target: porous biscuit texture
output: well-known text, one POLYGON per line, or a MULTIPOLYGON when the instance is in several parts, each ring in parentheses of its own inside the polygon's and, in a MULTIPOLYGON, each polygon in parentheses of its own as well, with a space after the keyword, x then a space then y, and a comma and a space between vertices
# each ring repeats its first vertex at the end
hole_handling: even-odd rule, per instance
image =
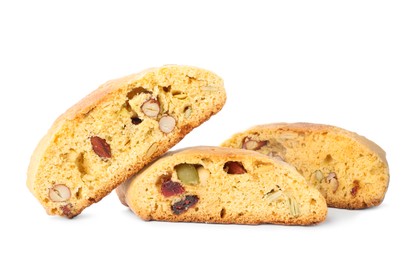
POLYGON ((154 159, 164 153, 183 138, 186 134, 218 112, 224 105, 226 97, 222 79, 213 73, 202 69, 186 66, 168 65, 158 68, 149 69, 143 72, 107 82, 76 104, 57 119, 37 147, 32 156, 27 175, 27 186, 45 208, 48 214, 65 216, 71 218, 79 214, 84 208, 100 200, 120 184, 154 159))
POLYGON ((256 126, 246 131, 236 134, 221 145, 225 147, 241 148, 256 151, 284 161, 292 165, 306 178, 308 182, 319 190, 325 197, 329 207, 352 209, 361 209, 379 205, 383 200, 389 184, 389 170, 385 152, 378 145, 364 137, 352 132, 333 126, 308 123, 278 123, 256 126))
POLYGON ((304 178, 291 166, 283 162, 255 152, 238 149, 199 146, 188 148, 169 153, 146 167, 116 189, 122 203, 130 207, 133 212, 145 220, 187 222, 254 224, 269 223, 291 225, 310 225, 324 221, 327 213, 327 208, 325 200, 319 191, 307 184, 304 178))

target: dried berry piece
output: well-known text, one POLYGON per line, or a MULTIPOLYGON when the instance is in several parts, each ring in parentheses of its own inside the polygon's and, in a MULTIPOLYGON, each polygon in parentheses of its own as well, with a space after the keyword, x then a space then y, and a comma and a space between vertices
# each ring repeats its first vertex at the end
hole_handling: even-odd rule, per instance
POLYGON ((184 188, 179 182, 175 182, 169 179, 164 179, 161 185, 161 192, 165 197, 169 197, 181 194, 186 191, 185 190, 184 188))
POLYGON ((171 207, 172 210, 175 215, 179 215, 183 213, 196 204, 199 200, 198 196, 194 195, 186 195, 185 198, 173 204, 171 207))
POLYGON ((360 187, 359 181, 358 180, 354 180, 353 183, 353 188, 352 188, 350 193, 351 193, 352 196, 356 196, 358 191, 360 187))
POLYGON ((92 146, 93 151, 99 156, 102 158, 111 158, 111 150, 110 146, 106 141, 106 140, 101 138, 97 136, 94 136, 90 138, 90 139, 92 146))
POLYGON ((131 120, 132 124, 136 125, 140 124, 143 120, 139 119, 141 118, 136 117, 132 117, 131 120))
POLYGON ((224 168, 223 168, 225 172, 226 172, 229 174, 243 174, 247 172, 242 164, 242 163, 234 161, 230 161, 226 163, 225 162, 224 168))
POLYGON ((252 140, 251 138, 247 137, 246 136, 243 140, 243 144, 242 147, 243 149, 252 150, 258 150, 264 146, 267 145, 268 142, 266 141, 260 141, 252 140))

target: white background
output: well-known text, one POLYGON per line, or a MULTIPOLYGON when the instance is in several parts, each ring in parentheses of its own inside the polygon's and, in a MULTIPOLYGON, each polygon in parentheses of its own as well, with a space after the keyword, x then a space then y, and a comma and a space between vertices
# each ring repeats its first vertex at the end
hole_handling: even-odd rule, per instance
POLYGON ((286 259, 290 258, 355 259, 404 256, 415 257, 414 244, 406 235, 413 239, 415 231, 415 118, 416 56, 416 7, 413 1, 142 1, 0 1, 0 56, 1 170, 0 259, 14 259, 24 256, 36 259, 98 259, 112 257, 138 259, 160 258, 203 259, 286 259), (196 145, 217 145, 233 133, 261 123, 304 121, 336 125, 366 136, 376 142, 386 150, 391 172, 390 186, 383 204, 374 209, 355 211, 329 209, 326 223, 311 227, 291 227, 272 225, 256 226, 144 222, 119 203, 114 193, 87 209, 79 216, 72 220, 49 216, 26 188, 26 170, 34 148, 56 118, 74 103, 106 81, 152 67, 171 63, 199 66, 213 71, 223 77, 228 95, 227 103, 220 113, 187 136, 177 147, 196 145))

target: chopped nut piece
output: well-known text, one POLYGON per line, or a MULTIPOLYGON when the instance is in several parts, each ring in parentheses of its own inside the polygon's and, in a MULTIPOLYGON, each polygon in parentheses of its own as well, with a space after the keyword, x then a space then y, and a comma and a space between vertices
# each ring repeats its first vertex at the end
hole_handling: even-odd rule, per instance
POLYGON ((243 174, 247 172, 242 164, 242 163, 234 161, 230 161, 226 163, 225 163, 224 167, 224 171, 228 173, 229 174, 243 174))
POLYGON ((159 127, 161 131, 165 133, 169 133, 172 132, 175 127, 176 123, 176 121, 173 117, 166 115, 162 117, 161 117, 159 121, 159 127))
POLYGON ((49 198, 54 202, 64 202, 70 199, 71 195, 70 189, 65 185, 63 184, 57 184, 50 188, 49 191, 49 198))
POLYGON ((189 106, 185 108, 184 112, 184 116, 185 118, 189 118, 192 112, 192 108, 189 106))
POLYGON ((262 147, 266 145, 267 145, 268 142, 266 141, 260 141, 252 140, 251 138, 247 137, 246 136, 243 140, 243 144, 242 147, 243 149, 252 150, 258 150, 262 147))
POLYGON ((285 194, 280 190, 275 191, 273 190, 272 190, 272 191, 266 194, 264 198, 266 201, 271 202, 272 202, 277 200, 285 194))
POLYGON ((112 157, 111 153, 111 149, 110 145, 106 142, 106 140, 97 136, 94 136, 90 138, 90 143, 91 141, 93 151, 100 157, 103 158, 110 158, 112 157))
POLYGON ((336 174, 332 172, 330 173, 329 173, 326 179, 327 179, 328 182, 330 179, 336 178, 336 174))
POLYGON ((157 117, 160 111, 160 106, 159 102, 155 99, 152 98, 143 103, 143 104, 141 107, 142 112, 146 115, 150 117, 157 117))
POLYGON ((314 173, 314 175, 315 179, 319 182, 321 182, 324 177, 323 173, 319 170, 316 170, 314 173))
POLYGON ((176 172, 179 180, 185 184, 192 185, 197 185, 199 182, 199 177, 198 172, 195 167, 194 165, 190 164, 183 163, 176 166, 175 167, 176 172))
POLYGON ((335 173, 331 172, 331 174, 330 172, 326 179, 330 186, 333 193, 335 193, 337 191, 339 184, 335 173))
POLYGON ((299 207, 297 201, 293 198, 289 196, 288 197, 288 202, 290 210, 291 215, 295 217, 299 216, 300 212, 299 207))
POLYGON ((153 143, 148 149, 146 153, 147 158, 148 157, 151 157, 156 151, 158 147, 158 144, 157 143, 153 143))
POLYGON ((197 168, 197 171, 199 176, 200 184, 204 186, 207 184, 207 181, 210 175, 210 172, 202 166, 201 166, 197 168))

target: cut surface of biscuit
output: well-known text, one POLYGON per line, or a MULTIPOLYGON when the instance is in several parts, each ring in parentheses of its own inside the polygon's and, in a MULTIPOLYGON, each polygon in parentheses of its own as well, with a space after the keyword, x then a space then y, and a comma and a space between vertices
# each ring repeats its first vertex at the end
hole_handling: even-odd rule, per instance
POLYGON ((293 225, 309 225, 321 222, 326 218, 327 209, 325 200, 319 191, 307 184, 305 180, 292 166, 252 151, 237 149, 214 147, 192 147, 169 153, 151 164, 117 188, 117 193, 122 203, 130 208, 137 215, 146 220, 174 221, 217 223, 255 224, 267 223, 293 225))
POLYGON ((107 82, 72 107, 56 120, 50 130, 40 142, 32 156, 27 175, 27 184, 30 190, 45 208, 48 214, 65 216, 71 218, 77 215, 86 207, 98 201, 133 174, 181 140, 186 134, 218 112, 224 105, 226 97, 222 79, 213 73, 202 69, 186 66, 168 65, 158 68, 150 69, 143 72, 107 82))
POLYGON ((334 126, 306 123, 295 123, 291 124, 281 123, 257 126, 235 135, 221 145, 221 146, 247 149, 256 151, 284 161, 293 165, 306 178, 309 183, 319 189, 326 199, 329 207, 356 209, 366 208, 379 205, 383 200, 388 187, 389 179, 389 171, 385 153, 377 144, 357 134, 334 126))

